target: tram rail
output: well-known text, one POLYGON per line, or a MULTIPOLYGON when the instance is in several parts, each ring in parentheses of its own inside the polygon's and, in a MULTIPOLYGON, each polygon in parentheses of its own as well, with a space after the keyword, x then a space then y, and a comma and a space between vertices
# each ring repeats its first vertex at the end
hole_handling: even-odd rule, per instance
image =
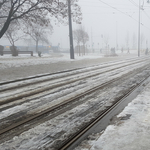
MULTIPOLYGON (((39 90, 34 93, 29 93, 11 98, 11 96, 0 100, 0 105, 1 103, 0 110, 2 111, 15 105, 19 104, 19 101, 17 104, 16 100, 20 101, 21 99, 22 103, 21 101, 22 104, 24 100, 22 98, 26 97, 25 101, 30 100, 34 100, 34 98, 38 98, 42 96, 39 93, 54 89, 64 85, 69 84, 68 85, 74 82, 88 78, 95 77, 99 78, 100 73, 102 76, 104 73, 109 73, 108 77, 111 73, 113 77, 108 79, 109 80, 100 83, 94 84, 94 86, 88 88, 85 86, 82 90, 81 92, 76 92, 76 94, 65 95, 64 98, 61 98, 52 105, 47 106, 46 108, 40 111, 34 111, 32 112, 34 113, 21 116, 16 119, 14 114, 14 120, 12 120, 12 122, 8 120, 6 120, 6 125, 4 122, 3 127, 0 128, 0 137, 3 137, 3 135, 9 135, 9 132, 14 132, 11 130, 17 130, 17 128, 22 127, 20 126, 24 127, 30 122, 41 119, 45 116, 53 111, 54 112, 55 110, 59 111, 59 109, 61 113, 66 111, 67 110, 63 109, 66 105, 68 105, 73 102, 77 101, 83 97, 89 95, 94 92, 100 89, 102 89, 119 80, 122 78, 127 76, 127 74, 132 74, 135 70, 138 74, 142 71, 147 69, 150 70, 150 68, 148 58, 144 58, 142 59, 134 60, 133 62, 129 62, 121 65, 122 66, 115 66, 112 70, 111 68, 107 69, 103 66, 99 68, 105 68, 106 70, 104 70, 100 72, 95 69, 97 73, 93 72, 92 74, 88 74, 84 76, 83 75, 80 77, 76 79, 71 79, 71 76, 70 79, 69 83, 65 78, 61 84, 56 81, 54 82, 55 84, 48 87, 45 87, 45 89, 41 89, 44 87, 39 88, 39 90), (126 69, 128 70, 126 73, 126 69)), ((111 109, 121 101, 121 99, 122 99, 128 95, 141 84, 146 79, 144 79, 137 85, 133 87, 129 91, 125 93, 125 95, 120 98, 116 100, 112 107, 108 107, 108 109, 100 114, 99 117, 98 117, 91 121, 90 122, 86 127, 84 126, 79 132, 72 136, 69 140, 65 141, 63 145, 60 149, 66 149, 80 137, 90 129, 94 124, 100 120, 105 113, 111 109)), ((97 82, 100 80, 98 79, 93 80, 93 82, 97 82)), ((51 93, 48 91, 48 93, 44 93, 43 95, 51 93)), ((104 78, 107 78, 106 74, 104 78)), ((12 84, 10 83, 5 83, 8 84, 12 84)), ((26 91, 24 92, 28 92, 30 91, 26 91)), ((145 77, 148 78, 149 76, 145 77)), ((2 93, 5 91, 1 92, 2 93)))
MULTIPOLYGON (((15 123, 10 125, 11 126, 5 126, 5 128, 0 130, 0 135, 5 133, 11 130, 28 122, 32 120, 42 116, 50 112, 55 110, 56 109, 60 109, 58 108, 63 107, 69 103, 73 101, 76 101, 81 98, 97 90, 105 87, 106 86, 107 86, 112 83, 124 77, 125 76, 127 75, 125 74, 123 75, 122 75, 116 78, 111 78, 113 79, 109 80, 108 81, 101 84, 99 84, 91 88, 84 90, 76 95, 72 95, 71 97, 69 96, 67 97, 66 95, 66 98, 61 101, 56 102, 55 105, 52 105, 43 111, 35 113, 34 112, 32 116, 31 113, 29 116, 25 116, 23 117, 25 118, 20 121, 19 120, 15 123)), ((141 71, 141 68, 143 68, 143 65, 142 67, 137 69, 140 71, 141 71)), ((147 68, 147 67, 148 66, 144 67, 147 68)))
MULTIPOLYGON (((30 81, 26 84, 23 83, 23 85, 20 83, 16 85, 10 86, 12 85, 7 86, 5 83, 6 87, 4 86, 0 88, 0 94, 1 92, 0 101, 0 105, 6 104, 10 102, 18 100, 23 98, 26 97, 33 95, 38 94, 45 91, 52 89, 69 84, 88 78, 112 71, 118 69, 131 65, 139 63, 140 63, 144 60, 136 61, 131 63, 127 63, 120 66, 109 69, 104 69, 104 71, 99 71, 99 70, 95 72, 90 73, 90 72, 85 74, 81 74, 81 75, 76 77, 74 76, 64 77, 64 75, 62 80, 62 77, 56 80, 49 83, 44 84, 39 86, 38 84, 43 81, 44 83, 43 79, 42 81, 38 81, 30 82, 30 81), (32 85, 31 88, 22 89, 22 92, 20 88, 28 85, 32 85), (34 86, 34 89, 32 88, 35 83, 38 86, 34 86), (19 87, 18 93, 16 93, 16 88, 18 89, 19 87), (12 88, 14 92, 15 90, 15 93, 12 93, 12 88), (2 97, 3 93, 5 96, 6 97, 2 97), (9 90, 8 92, 6 91, 9 90), (9 93, 10 90, 10 95, 9 93), (6 95, 7 93, 7 97, 6 95)), ((46 79, 46 81, 49 80, 51 79, 46 79)), ((67 76, 66 74, 65 76, 67 76)), ((51 80, 53 80, 52 78, 51 80)))
POLYGON ((88 136, 89 135, 95 132, 94 130, 96 129, 94 129, 98 124, 100 127, 100 123, 99 122, 104 118, 105 118, 106 115, 110 115, 108 114, 113 112, 111 111, 115 111, 115 109, 117 109, 122 102, 133 92, 147 80, 148 80, 149 77, 150 79, 150 76, 148 76, 148 77, 141 81, 138 85, 134 86, 134 87, 124 94, 125 95, 116 100, 116 102, 105 110, 100 114, 99 115, 99 116, 95 118, 85 126, 77 132, 70 138, 66 141, 64 143, 59 149, 60 150, 71 150, 77 146, 82 142, 81 140, 82 138, 82 140, 87 138, 88 136))

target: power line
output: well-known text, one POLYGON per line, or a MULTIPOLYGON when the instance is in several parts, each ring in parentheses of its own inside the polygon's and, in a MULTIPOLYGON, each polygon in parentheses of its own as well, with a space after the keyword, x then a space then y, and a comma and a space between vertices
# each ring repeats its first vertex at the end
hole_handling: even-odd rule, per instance
POLYGON ((143 11, 148 18, 150 19, 150 17, 143 9, 143 11))
MULTIPOLYGON (((83 0, 79 2, 81 3, 85 3, 88 4, 86 3, 96 4, 100 2, 90 1, 84 0, 86 1, 83 0)), ((126 7, 130 6, 132 5, 121 4, 115 3, 115 5, 116 5, 128 6, 126 7)), ((114 4, 114 3, 113 2, 113 4, 114 4)))
MULTIPOLYGON (((83 5, 81 6, 90 7, 99 7, 104 8, 103 6, 99 6, 89 5, 83 5)), ((124 9, 131 10, 131 8, 121 8, 119 9, 124 9)), ((106 8, 108 8, 108 7, 104 7, 106 8)), ((132 8, 132 10, 133 10, 133 9, 132 8)))
MULTIPOLYGON (((118 14, 118 12, 114 12, 116 11, 112 12, 102 12, 96 13, 86 12, 88 13, 84 12, 84 14, 118 14)), ((123 12, 126 13, 137 13, 135 12, 123 12)))
POLYGON ((131 18, 135 21, 138 22, 138 21, 131 16, 127 14, 116 8, 106 3, 101 0, 99 0, 99 1, 108 6, 114 9, 127 16, 131 18))
MULTIPOLYGON (((99 0, 100 2, 104 4, 117 11, 129 17, 133 20, 137 22, 139 22, 131 16, 132 15, 127 14, 127 11, 126 13, 122 11, 115 7, 110 5, 105 2, 104 2, 101 0, 99 0)), ((133 0, 129 0, 131 3, 137 7, 139 7, 133 0)), ((146 27, 145 25, 141 23, 141 25, 142 25, 146 28, 150 30, 150 28, 146 27)), ((101 6, 97 6, 95 7, 99 7, 101 6)), ((90 5, 90 7, 91 7, 91 6, 90 5)), ((113 11, 113 13, 114 13, 114 12, 113 11)))
MULTIPOLYGON (((106 3, 101 0, 99 0, 99 1, 108 6, 116 10, 125 15, 129 17, 135 21, 138 22, 137 20, 132 17, 132 16, 125 13, 114 7, 106 3)), ((150 28, 149 28, 143 24, 141 22, 140 24, 142 25, 146 28, 150 30, 150 28)))
POLYGON ((137 5, 133 0, 129 0, 134 6, 138 7, 138 3, 137 5))
POLYGON ((143 9, 144 14, 148 17, 149 20, 150 18, 150 17, 143 9))
MULTIPOLYGON (((79 2, 82 3, 87 3, 85 4, 89 3, 92 4, 96 4, 100 2, 90 1, 84 0, 86 1, 83 0, 81 1, 79 2)), ((124 7, 125 8, 119 7, 121 9, 130 9, 131 11, 131 8, 128 7, 132 5, 120 4, 116 4, 115 2, 115 5, 128 6, 126 8, 124 7)), ((131 2, 134 6, 139 7, 137 3, 133 0, 129 0, 129 2, 131 2)), ((104 6, 99 6, 85 5, 81 5, 83 6, 96 7, 102 7, 104 6)), ((150 7, 150 6, 144 6, 143 5, 144 3, 141 5, 144 7, 150 7)), ((144 2, 144 0, 142 1, 144 2)), ((132 10, 133 10, 134 9, 132 9, 132 10)))

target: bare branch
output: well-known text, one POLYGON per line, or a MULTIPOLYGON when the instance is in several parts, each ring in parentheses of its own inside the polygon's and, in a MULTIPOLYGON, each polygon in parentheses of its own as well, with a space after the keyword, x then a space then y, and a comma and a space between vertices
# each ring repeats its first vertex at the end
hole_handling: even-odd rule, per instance
MULTIPOLYGON (((57 21, 63 23, 67 23, 68 10, 67 3, 65 0, 64 1, 56 0, 3 0, 3 3, 0 3, 1 9, 1 16, 0 18, 5 20, 5 21, 1 27, 2 27, 0 30, 0 39, 7 30, 11 22, 17 20, 22 20, 28 22, 40 23, 41 26, 50 24, 51 18, 51 17, 55 17, 57 21)), ((81 11, 79 6, 77 5, 75 0, 72 0, 72 12, 73 20, 77 22, 78 23, 80 23, 81 19, 81 11)))

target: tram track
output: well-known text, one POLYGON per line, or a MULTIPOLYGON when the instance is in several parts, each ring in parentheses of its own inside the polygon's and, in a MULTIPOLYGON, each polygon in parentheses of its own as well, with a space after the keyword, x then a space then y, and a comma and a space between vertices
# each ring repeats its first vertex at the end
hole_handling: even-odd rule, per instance
MULTIPOLYGON (((47 83, 43 85, 33 86, 34 83, 33 83, 29 81, 26 86, 29 84, 32 85, 31 88, 29 87, 25 89, 21 89, 20 88, 25 85, 19 85, 21 84, 14 85, 17 87, 12 86, 6 87, 1 87, 0 92, 1 93, 0 100, 0 105, 6 104, 15 100, 15 101, 19 99, 33 95, 49 90, 62 86, 76 82, 81 80, 84 79, 99 75, 99 74, 103 74, 111 71, 125 67, 131 65, 139 63, 140 63, 144 60, 142 60, 134 62, 130 63, 125 64, 127 65, 123 65, 116 67, 115 67, 112 69, 105 69, 102 71, 98 71, 91 73, 91 72, 87 74, 82 74, 79 76, 72 76, 66 77, 62 79, 62 75, 60 79, 60 80, 53 81, 49 83, 47 83), (9 89, 12 89, 16 92, 12 93, 12 92, 13 91, 9 89), (18 90, 15 89, 16 87, 19 88, 18 90), (9 90, 8 92, 6 91, 9 90), (7 93, 7 97, 6 95, 7 93), (4 98, 3 96, 4 94, 4 98)), ((36 81, 35 83, 37 84, 42 81, 36 81)), ((46 79, 46 81, 48 80, 50 79, 46 79)))
MULTIPOLYGON (((115 67, 115 66, 120 64, 124 62, 126 61, 120 61, 110 64, 106 64, 91 66, 87 68, 77 68, 75 69, 62 71, 60 72, 44 74, 30 77, 18 79, 10 81, 2 82, 0 82, 0 92, 1 92, 12 89, 12 88, 14 89, 20 87, 22 87, 39 83, 44 82, 51 80, 57 79, 65 77, 72 75, 83 73, 85 72, 85 73, 89 71, 93 71, 97 69, 101 69, 106 68, 113 66, 115 67), (23 83, 19 83, 23 81, 24 81, 23 83), (47 77, 49 78, 44 78, 47 77)), ((131 63, 130 62, 134 63, 135 60, 135 64, 136 63, 140 62, 146 59, 149 59, 145 57, 139 60, 140 59, 131 59, 127 60, 126 64, 127 63, 131 63)))
MULTIPOLYGON (((59 149, 60 150, 71 150, 77 146, 82 142, 81 140, 82 138, 82 140, 87 138, 88 136, 89 135, 95 132, 96 129, 95 129, 98 125, 102 124, 101 121, 101 120, 106 117, 104 116, 110 115, 108 114, 113 112, 111 111, 115 111, 116 108, 120 105, 121 105, 122 102, 134 91, 145 81, 149 78, 150 78, 150 76, 149 76, 143 80, 137 85, 133 87, 121 97, 120 97, 117 99, 116 100, 113 104, 114 105, 109 106, 106 110, 102 111, 98 116, 98 117, 95 118, 85 126, 82 128, 77 132, 70 138, 66 141, 64 143, 59 149)), ((100 131, 101 130, 105 128, 104 127, 98 127, 100 131)))
MULTIPOLYGON (((20 117, 22 120, 20 119, 20 121, 16 119, 16 123, 12 122, 11 123, 10 122, 11 126, 4 126, 6 127, 2 129, 1 127, 0 132, 0 138, 4 136, 5 135, 10 134, 8 133, 12 130, 14 130, 16 131, 18 127, 22 126, 22 127, 31 122, 33 121, 31 120, 35 120, 39 121, 39 119, 41 119, 47 114, 53 111, 53 113, 56 109, 58 112, 58 113, 56 116, 60 114, 60 112, 62 113, 66 111, 65 109, 63 111, 63 107, 65 108, 68 104, 77 101, 83 97, 84 97, 87 95, 89 95, 97 90, 102 89, 119 80, 127 76, 127 74, 131 74, 132 72, 137 71, 137 73, 141 72, 143 70, 150 69, 149 67, 149 63, 144 63, 139 67, 137 67, 137 66, 142 63, 140 61, 138 65, 138 62, 137 64, 132 63, 132 65, 127 67, 127 66, 123 68, 124 67, 119 67, 122 68, 122 71, 118 68, 118 72, 117 72, 113 74, 112 75, 116 77, 110 79, 106 82, 105 81, 102 83, 98 85, 98 83, 96 86, 96 84, 91 88, 84 90, 81 92, 75 94, 77 95, 73 95, 72 93, 72 98, 70 94, 67 98, 67 94, 64 101, 60 101, 56 104, 52 106, 52 105, 47 109, 44 108, 41 112, 35 111, 35 113, 23 117, 23 119, 21 115, 20 117), (124 69, 128 69, 128 71, 130 67, 130 71, 129 71, 125 73, 124 69), (122 72, 122 73, 119 77, 117 74, 119 74, 119 72, 122 72), (135 69, 132 68, 136 67, 135 68, 135 69), (116 74, 116 76, 115 75, 116 74)), ((78 104, 79 103, 76 103, 76 107, 78 104)), ((97 82, 100 80, 95 80, 97 82)), ((72 107, 71 105, 68 107, 72 107)), ((107 74, 109 72, 108 70, 107 74)), ((111 74, 110 72, 110 76, 111 74)), ((105 76, 104 78, 106 78, 105 76)), ((92 81, 94 82, 94 80, 92 81)), ((130 90, 132 90, 131 88, 130 90)))
MULTIPOLYGON (((22 81, 33 79, 39 78, 47 76, 59 74, 68 72, 77 70, 86 68, 84 67, 80 67, 82 68, 78 68, 67 70, 61 71, 53 73, 49 73, 41 74, 33 76, 22 78, 17 79, 13 80, 6 81, 0 82, 0 86, 12 83, 16 83, 22 81)), ((128 59, 120 61, 116 61, 116 62, 113 61, 112 63, 118 63, 122 62, 127 61, 137 60, 137 58, 131 58, 133 59, 128 59)), ((112 66, 111 65, 113 64, 104 63, 99 66, 106 65, 102 67, 112 66)), ((96 65, 92 65, 94 66, 90 66, 87 68, 91 67, 98 66, 96 65)), ((110 63, 112 62, 108 62, 110 63)))
MULTIPOLYGON (((90 88, 86 90, 82 90, 84 91, 76 94, 78 95, 72 95, 72 97, 68 96, 70 97, 65 96, 67 97, 62 101, 59 101, 54 104, 56 105, 52 105, 48 108, 43 111, 40 112, 40 113, 37 111, 27 116, 20 116, 20 117, 17 122, 12 125, 12 121, 11 124, 10 122, 11 126, 6 127, 6 125, 3 125, 5 128, 1 130, 0 129, 0 134, 2 134, 9 131, 10 130, 30 121, 37 118, 42 116, 43 115, 52 111, 61 107, 63 107, 67 104, 73 101, 77 101, 79 98, 84 97, 84 96, 93 92, 96 90, 97 90, 106 86, 116 81, 125 76, 127 75, 125 74, 117 78, 115 78, 94 87, 90 88), (20 120, 22 121, 19 121, 20 120)), ((142 68, 138 69, 141 70, 141 69, 142 68)), ((16 118, 15 122, 17 120, 16 118)), ((15 116, 14 117, 15 119, 15 116)))
MULTIPOLYGON (((52 93, 48 92, 49 93, 45 92, 47 93, 42 93, 42 95, 39 95, 39 94, 36 96, 32 96, 28 98, 25 98, 18 100, 22 102, 21 103, 24 101, 25 102, 30 100, 31 99, 37 98, 36 99, 41 97, 42 96, 50 94, 52 94, 57 91, 53 90, 52 93)), ((5 100, 6 100, 5 105, 8 101, 9 102, 13 100, 17 100, 15 98, 18 96, 15 96, 15 97, 14 96, 12 100, 10 96, 10 98, 2 99, 1 98, 1 103, 5 100), (10 101, 10 99, 11 99, 11 100, 10 101)), ((86 89, 84 90, 82 91, 84 92, 88 90, 86 89)), ((2 105, 0 108, 0 110, 2 110, 1 107, 3 107, 2 105)), ((121 72, 119 69, 118 73, 121 72)), ((62 94, 59 96, 64 96, 62 94)), ((80 94, 80 92, 76 93, 79 94, 80 94)), ((69 87, 70 86, 66 87, 69 88, 69 87)), ((124 69, 123 67, 122 70, 124 69)), ((100 85, 102 84, 101 82, 100 85)), ((30 95, 29 92, 28 94, 30 95)), ((73 97, 75 96, 74 94, 73 97)), ((137 63, 137 65, 138 65, 138 64, 137 63)), ((115 74, 114 73, 114 75, 115 75, 115 74)), ((92 81, 93 83, 93 80, 92 81)), ((97 81, 98 81, 98 80, 97 79, 97 81)), ((80 86, 80 88, 81 88, 81 87, 80 86)), ((94 88, 94 87, 93 86, 93 88, 94 88)), ((41 93, 40 92, 40 94, 41 94, 41 93)), ((59 97, 58 96, 58 98, 59 98, 59 97)))
MULTIPOLYGON (((55 148, 53 147, 55 149, 57 149, 58 150, 60 147, 59 146, 60 146, 60 144, 62 144, 61 142, 58 143, 59 139, 57 141, 55 145, 55 148)), ((132 86, 129 88, 129 91, 131 91, 133 87, 135 87, 135 86, 132 86), (132 87, 132 88, 131 87, 132 87)), ((118 98, 121 98, 121 97, 118 97, 117 99, 115 99, 115 102, 118 98)), ((106 108, 110 106, 108 104, 106 108)), ((37 119, 37 122, 39 122, 39 119, 37 119)), ((124 93, 122 96, 128 92, 124 93)), ((100 114, 102 111, 100 111, 100 114)), ((77 128, 80 129, 80 127, 77 128)), ((69 138, 70 136, 68 135, 69 138)), ((84 123, 84 125, 86 124, 84 123)), ((93 110, 92 108, 91 109, 93 110)), ((43 117, 40 117, 43 118, 43 117)), ((87 124, 87 122, 86 123, 87 124)), ((147 76, 148 77, 148 76, 147 76)), ((42 119, 43 120, 43 119, 42 119)), ((30 125, 29 125, 30 126, 30 125)), ((12 132, 11 132, 12 133, 12 132)), ((50 141, 49 141, 50 142, 50 141)), ((54 146, 54 145, 53 146, 54 146)), ((46 148, 45 148, 46 149, 46 148)))

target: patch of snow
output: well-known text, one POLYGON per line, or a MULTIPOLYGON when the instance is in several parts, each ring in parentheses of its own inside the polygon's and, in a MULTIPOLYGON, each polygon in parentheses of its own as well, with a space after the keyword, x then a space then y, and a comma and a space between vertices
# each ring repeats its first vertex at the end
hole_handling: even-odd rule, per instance
MULTIPOLYGON (((83 56, 79 56, 75 55, 75 59, 70 59, 70 54, 68 53, 57 53, 53 54, 43 54, 42 57, 38 57, 35 53, 33 57, 28 55, 20 55, 16 57, 9 55, 0 56, 0 69, 3 69, 13 67, 17 67, 33 65, 41 64, 45 64, 61 62, 76 61, 84 59, 93 59, 100 58, 104 57, 104 54, 98 53, 93 53, 87 54, 83 56)), ((130 54, 120 54, 120 51, 117 51, 118 55, 122 57, 125 56, 132 57, 136 55, 136 51, 134 51, 130 54)))
POLYGON ((8 68, 13 67, 17 67, 33 65, 42 64, 46 64, 59 62, 74 61, 85 59, 87 59, 100 58, 104 56, 102 55, 87 55, 82 57, 76 56, 74 60, 70 59, 70 55, 68 54, 59 54, 51 55, 45 54, 41 57, 37 57, 35 54, 33 57, 25 55, 23 57, 22 55, 15 57, 4 55, 5 56, 0 56, 0 69, 8 68))
MULTIPOLYGON (((88 149, 86 150, 148 150, 150 147, 150 141, 149 143, 150 135, 150 83, 149 83, 143 92, 136 98, 130 103, 128 105, 117 117, 124 117, 127 115, 132 115, 126 120, 120 120, 116 123, 118 124, 110 125, 108 126, 104 132, 98 139, 89 141, 83 141, 86 142, 90 145, 88 149)), ((82 145, 74 149, 76 150, 81 150, 82 145)))
MULTIPOLYGON (((96 113, 100 111, 99 108, 105 107, 104 104, 105 103, 109 100, 111 104, 112 99, 117 95, 116 91, 121 94, 121 88, 126 89, 124 88, 128 88, 122 85, 127 85, 131 82, 130 81, 126 82, 124 83, 116 89, 116 87, 114 88, 110 88, 109 90, 101 92, 100 91, 98 95, 96 95, 97 97, 89 98, 85 97, 86 101, 82 104, 72 109, 67 111, 60 115, 37 126, 22 133, 22 134, 0 144, 0 149, 12 149, 12 148, 20 150, 23 149, 30 149, 28 150, 35 149, 43 149, 47 147, 53 147, 56 143, 56 145, 60 143, 64 140, 71 134, 72 134, 77 130, 78 130, 83 123, 86 123, 94 117, 94 113, 96 116, 96 113), (110 95, 111 93, 111 97, 110 99, 110 95)), ((119 126, 115 126, 111 125, 106 131, 110 131, 111 130, 114 134, 110 140, 114 140, 113 136, 117 133, 114 133, 117 127, 119 126)), ((133 128, 136 128, 135 124, 133 128)), ((123 130, 119 133, 121 133, 125 130, 123 130)), ((120 139, 120 136, 116 138, 120 139)), ((98 146, 96 144, 94 148, 98 146)), ((107 141, 107 138, 105 138, 104 143, 106 139, 107 141)), ((148 119, 148 116, 145 118, 148 119)))

